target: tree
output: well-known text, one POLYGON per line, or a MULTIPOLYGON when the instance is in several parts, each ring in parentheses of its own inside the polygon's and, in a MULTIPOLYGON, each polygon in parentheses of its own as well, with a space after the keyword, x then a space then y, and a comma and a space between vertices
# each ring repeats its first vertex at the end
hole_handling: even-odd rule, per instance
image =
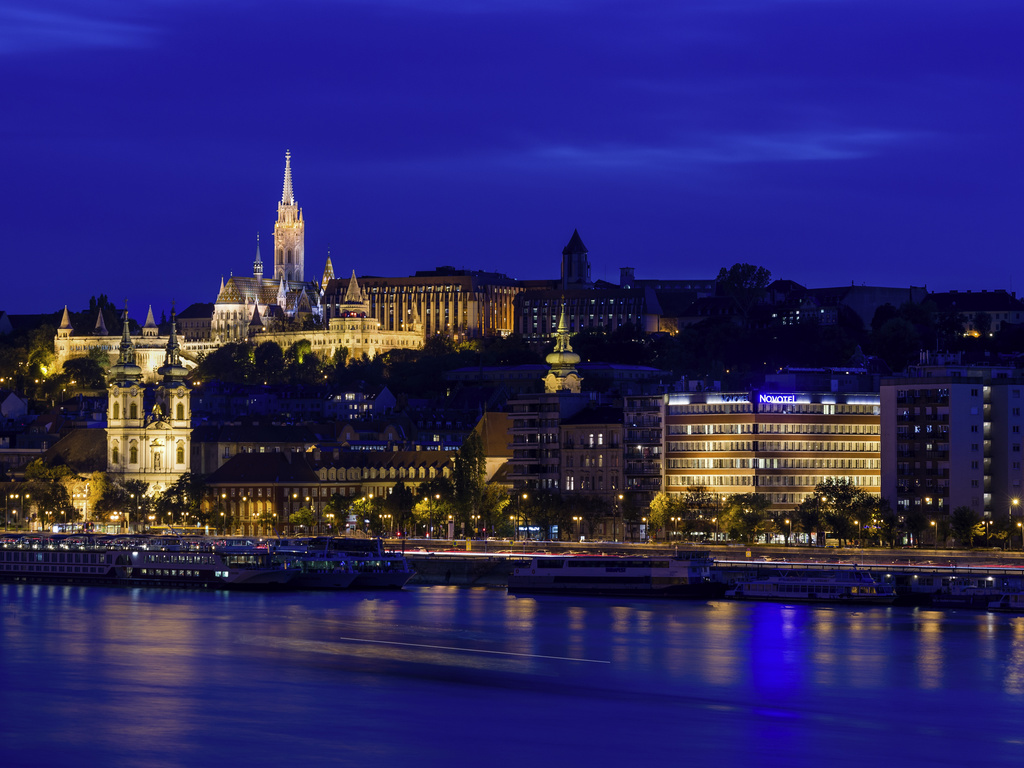
POLYGON ((815 494, 820 496, 824 522, 843 544, 855 535, 857 527, 854 522, 856 510, 863 508, 862 492, 847 479, 838 477, 829 477, 815 485, 815 494))
POLYGON ((656 539, 658 531, 665 530, 667 535, 672 518, 677 516, 678 502, 662 490, 652 500, 649 506, 649 525, 656 539))
POLYGON ((285 355, 277 343, 270 341, 266 341, 256 346, 253 354, 253 358, 256 376, 261 379, 264 384, 279 384, 283 380, 285 372, 285 355))
POLYGON ((775 522, 768 514, 770 500, 766 495, 757 493, 731 495, 725 499, 722 521, 731 533, 735 533, 738 537, 751 542, 759 535, 766 535, 775 529, 775 522))
POLYGON ((385 510, 392 515, 393 529, 402 532, 406 532, 408 523, 412 520, 412 511, 415 504, 415 494, 400 480, 393 488, 385 502, 385 510))
POLYGON ((816 493, 812 493, 801 502, 795 511, 795 517, 798 529, 808 536, 808 546, 814 546, 814 533, 819 532, 823 522, 822 501, 821 496, 816 493))
POLYGON ((156 512, 164 518, 182 521, 190 520, 198 524, 209 524, 216 521, 212 521, 208 518, 212 510, 203 507, 201 503, 206 487, 204 475, 187 472, 180 476, 159 495, 154 504, 156 512))
POLYGON ((486 466, 486 459, 480 435, 474 429, 465 439, 455 458, 453 475, 454 505, 464 530, 469 530, 471 515, 475 515, 479 509, 483 489, 486 466))
POLYGON ((721 268, 717 278, 718 290, 724 295, 732 298, 744 320, 748 317, 751 308, 761 300, 771 280, 771 273, 767 268, 744 263, 737 263, 728 268, 721 268))
POLYGON ((974 536, 983 532, 983 525, 980 517, 974 509, 966 505, 962 505, 953 509, 950 515, 950 526, 952 535, 959 545, 968 548, 973 548, 974 536))
POLYGON ((307 532, 311 532, 315 523, 315 518, 311 509, 304 506, 289 516, 289 523, 293 526, 300 527, 307 532))

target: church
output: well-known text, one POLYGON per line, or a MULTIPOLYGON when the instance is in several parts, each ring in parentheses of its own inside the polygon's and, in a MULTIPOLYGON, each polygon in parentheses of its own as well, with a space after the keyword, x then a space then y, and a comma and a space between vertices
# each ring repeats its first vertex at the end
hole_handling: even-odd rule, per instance
POLYGON ((143 369, 136 363, 136 351, 129 332, 125 308, 125 321, 117 361, 108 371, 107 442, 107 471, 123 480, 139 480, 148 484, 153 493, 161 493, 184 473, 190 471, 190 449, 191 431, 190 388, 186 383, 187 369, 182 365, 173 312, 163 363, 156 371, 161 381, 155 386, 143 384, 143 369))
MULTIPOLYGON (((232 276, 221 282, 206 332, 193 330, 186 339, 175 341, 179 363, 191 371, 201 357, 228 343, 273 341, 286 350, 295 342, 308 339, 314 352, 323 360, 329 360, 339 348, 346 348, 349 359, 369 358, 392 349, 418 349, 424 344, 423 325, 414 322, 399 330, 386 330, 371 312, 368 294, 356 279, 354 269, 342 297, 332 297, 332 313, 328 316, 323 310, 324 287, 336 280, 329 255, 321 283, 308 277, 305 262, 305 221, 293 191, 291 153, 286 151, 283 188, 273 233, 273 272, 265 275, 258 235, 251 276, 232 276), (305 326, 306 319, 314 322, 316 327, 305 326)), ((58 369, 69 359, 87 356, 95 348, 107 353, 114 362, 122 351, 104 325, 101 309, 92 334, 75 335, 67 306, 54 340, 55 362, 58 369)), ((151 307, 140 335, 132 339, 134 364, 140 368, 144 382, 157 382, 169 337, 160 335, 151 307)))
MULTIPOLYGON (((285 318, 301 322, 306 319, 320 320, 322 316, 321 288, 314 279, 307 281, 304 260, 304 218, 293 191, 290 150, 286 155, 282 196, 279 202, 273 236, 274 265, 272 275, 265 275, 258 237, 251 276, 231 276, 225 283, 223 279, 214 306, 211 328, 211 340, 218 344, 247 341, 254 318, 259 318, 261 328, 280 331, 285 318)), ((333 277, 328 257, 327 272, 333 277)))

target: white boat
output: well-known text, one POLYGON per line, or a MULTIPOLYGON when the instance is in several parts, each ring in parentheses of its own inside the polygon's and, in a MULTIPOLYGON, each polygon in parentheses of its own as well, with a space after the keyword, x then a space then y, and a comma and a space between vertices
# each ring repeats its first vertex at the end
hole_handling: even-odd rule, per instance
POLYGON ((711 580, 710 567, 713 562, 707 551, 677 551, 673 554, 661 556, 615 556, 593 555, 536 556, 526 565, 515 567, 508 577, 508 593, 513 594, 543 594, 630 597, 661 597, 710 599, 721 596, 724 586, 711 580))
POLYGON ((328 552, 343 558, 356 574, 352 589, 401 589, 415 573, 402 553, 385 551, 380 538, 370 539, 347 537, 318 537, 311 540, 313 548, 318 549, 322 546, 328 552))
POLYGON ((897 598, 891 585, 877 583, 869 572, 849 569, 821 570, 801 570, 796 569, 774 571, 764 577, 739 581, 724 594, 730 599, 788 602, 891 604, 897 598))
POLYGON ((1011 593, 1003 593, 995 600, 988 603, 988 610, 997 612, 1020 613, 1024 613, 1024 592, 1015 592, 1011 593))
POLYGON ((275 562, 280 563, 286 568, 297 572, 290 586, 295 589, 330 590, 348 589, 355 582, 357 574, 343 554, 330 551, 324 541, 305 538, 269 540, 268 544, 275 562))
POLYGON ((21 539, 9 537, 0 542, 0 581, 19 582, 175 588, 238 589, 271 589, 287 587, 296 574, 271 562, 266 552, 220 553, 209 541, 170 542, 162 538, 147 539, 138 537, 129 538, 77 535, 68 537, 28 537, 21 539))

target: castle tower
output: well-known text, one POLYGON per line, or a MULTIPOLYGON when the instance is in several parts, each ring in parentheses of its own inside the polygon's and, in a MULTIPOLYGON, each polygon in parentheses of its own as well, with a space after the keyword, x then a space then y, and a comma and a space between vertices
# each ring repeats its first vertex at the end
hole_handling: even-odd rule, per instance
POLYGON ((561 285, 563 290, 571 288, 588 288, 592 286, 590 274, 590 267, 587 250, 580 237, 576 229, 562 252, 561 285))
POLYGON ((297 204, 293 193, 290 160, 290 150, 286 154, 286 163, 282 198, 278 206, 278 217, 274 229, 275 279, 300 282, 304 281, 304 224, 301 210, 297 204))

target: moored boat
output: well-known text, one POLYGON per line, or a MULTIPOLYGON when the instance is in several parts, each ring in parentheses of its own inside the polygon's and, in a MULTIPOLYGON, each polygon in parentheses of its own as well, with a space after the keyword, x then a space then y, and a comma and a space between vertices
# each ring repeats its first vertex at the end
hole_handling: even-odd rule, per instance
POLYGON ((268 553, 257 551, 221 553, 210 542, 195 540, 185 542, 155 537, 151 540, 144 537, 103 537, 91 535, 8 538, 0 542, 0 581, 13 582, 145 587, 216 589, 275 589, 287 587, 296 574, 270 561, 268 553))
POLYGON ((847 569, 836 569, 825 571, 779 570, 760 578, 738 581, 724 594, 728 598, 742 600, 791 602, 879 604, 891 604, 896 598, 892 585, 877 583, 867 571, 847 569))
POLYGON ((1003 593, 995 600, 989 602, 988 607, 989 611, 1013 613, 1024 613, 1024 592, 1014 592, 1012 593, 1003 593))
POLYGON ((514 568, 508 579, 508 593, 515 594, 586 595, 612 597, 660 597, 710 599, 721 596, 724 586, 713 582, 710 577, 711 559, 707 551, 677 551, 669 556, 616 556, 592 555, 536 556, 526 565, 514 568))

